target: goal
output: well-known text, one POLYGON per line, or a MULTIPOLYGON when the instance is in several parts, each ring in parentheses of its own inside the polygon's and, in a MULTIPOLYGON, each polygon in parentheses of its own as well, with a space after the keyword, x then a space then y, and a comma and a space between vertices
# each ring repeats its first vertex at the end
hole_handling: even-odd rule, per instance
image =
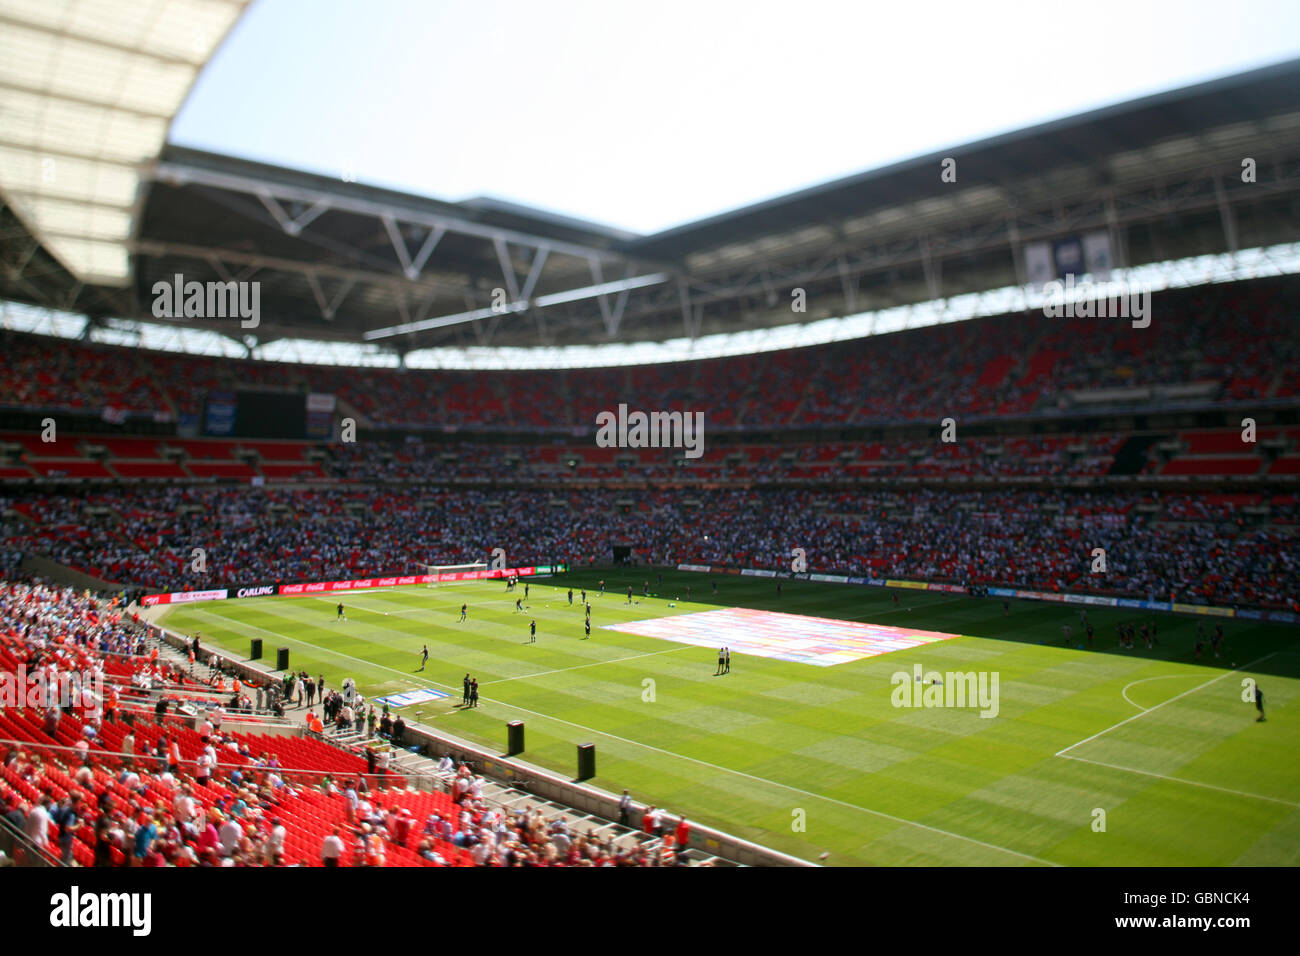
POLYGON ((443 575, 486 570, 488 566, 483 562, 465 564, 449 565, 420 565, 425 575, 433 576, 434 580, 427 584, 427 588, 435 588, 439 586, 439 581, 443 575))

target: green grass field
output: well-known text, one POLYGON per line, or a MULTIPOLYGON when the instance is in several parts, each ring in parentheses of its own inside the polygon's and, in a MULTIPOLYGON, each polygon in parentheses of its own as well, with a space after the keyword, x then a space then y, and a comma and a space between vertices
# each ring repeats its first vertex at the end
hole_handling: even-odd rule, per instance
POLYGON ((597 744, 597 784, 806 859, 828 852, 830 865, 1295 865, 1300 858, 1300 732, 1294 703, 1300 693, 1300 644, 1296 629, 1228 620, 1225 657, 1193 659, 1196 620, 1142 613, 1159 624, 1159 649, 1119 650, 1113 624, 1139 618, 1139 611, 1088 609, 1098 635, 1093 651, 1063 646, 1062 625, 1072 624, 1079 643, 1078 607, 1016 601, 1005 618, 1000 601, 903 590, 896 609, 886 589, 787 581, 778 599, 773 580, 671 572, 633 607, 624 603, 629 583, 639 595, 647 573, 602 571, 532 581, 528 615, 520 615, 499 581, 288 598, 259 598, 170 608, 164 623, 246 657, 251 636, 291 648, 291 666, 323 674, 334 688, 349 675, 369 698, 430 685, 453 696, 408 709, 404 716, 504 750, 506 721, 527 722, 526 760, 572 776, 577 743, 597 744), (959 638, 828 667, 736 654, 730 674, 715 678, 715 650, 604 630, 602 625, 733 606, 967 634, 959 638), (972 708, 895 708, 890 675, 919 663, 926 671, 998 673, 1000 713, 988 720, 972 708), (604 598, 592 597, 593 638, 583 641, 583 611, 563 598, 568 586, 593 588, 599 576, 608 582, 604 598), (1256 678, 1265 695, 1267 721, 1256 723, 1254 705, 1242 701, 1242 678, 1256 678), (480 681, 481 707, 459 709, 461 678, 468 671, 480 681), (415 673, 425 642, 432 653, 426 673, 415 673), (531 618, 538 620, 537 644, 526 644, 531 618), (334 622, 338 601, 347 607, 348 622, 334 622), (468 624, 457 623, 462 602, 471 605, 468 624), (1105 832, 1094 831, 1097 809, 1105 812, 1105 832), (694 602, 675 601, 690 585, 694 602))

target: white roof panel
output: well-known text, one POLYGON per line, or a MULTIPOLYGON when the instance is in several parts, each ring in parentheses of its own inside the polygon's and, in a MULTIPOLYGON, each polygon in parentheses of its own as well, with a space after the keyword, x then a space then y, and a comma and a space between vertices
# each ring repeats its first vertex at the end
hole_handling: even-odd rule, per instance
POLYGON ((81 281, 113 285, 126 285, 131 272, 126 243, 132 235, 141 167, 158 159, 172 119, 179 110, 198 73, 251 0, 0 0, 0 193, 44 247, 81 281))

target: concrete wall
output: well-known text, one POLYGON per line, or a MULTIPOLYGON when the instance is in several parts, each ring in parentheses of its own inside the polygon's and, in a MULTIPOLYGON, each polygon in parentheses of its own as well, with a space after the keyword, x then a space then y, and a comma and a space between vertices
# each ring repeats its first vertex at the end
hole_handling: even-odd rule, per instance
MULTIPOLYGON (((445 733, 408 723, 405 743, 409 745, 424 744, 432 754, 450 753, 454 759, 472 761, 484 776, 509 784, 523 786, 530 794, 553 801, 613 822, 619 819, 619 796, 564 777, 515 757, 505 757, 495 751, 445 733)), ((748 866, 815 866, 806 861, 699 824, 687 817, 691 832, 689 844, 691 848, 748 866)), ((629 825, 639 828, 644 804, 636 803, 629 825)), ((678 817, 670 813, 671 824, 675 826, 678 817)), ((574 763, 576 771, 577 753, 575 744, 574 763)), ((600 755, 597 747, 597 769, 600 755)))
POLYGON ((40 577, 48 581, 63 585, 68 585, 81 589, 88 589, 96 592, 105 591, 120 591, 122 586, 114 584, 73 569, 41 556, 33 554, 24 554, 20 567, 24 573, 40 577))

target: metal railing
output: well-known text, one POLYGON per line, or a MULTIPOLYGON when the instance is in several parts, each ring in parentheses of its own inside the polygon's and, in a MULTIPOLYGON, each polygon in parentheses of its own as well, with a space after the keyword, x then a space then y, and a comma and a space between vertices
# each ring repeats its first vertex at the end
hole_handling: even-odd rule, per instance
POLYGON ((41 868, 50 868, 61 867, 65 865, 47 851, 43 851, 24 834, 15 830, 9 822, 0 817, 0 867, 41 868))

